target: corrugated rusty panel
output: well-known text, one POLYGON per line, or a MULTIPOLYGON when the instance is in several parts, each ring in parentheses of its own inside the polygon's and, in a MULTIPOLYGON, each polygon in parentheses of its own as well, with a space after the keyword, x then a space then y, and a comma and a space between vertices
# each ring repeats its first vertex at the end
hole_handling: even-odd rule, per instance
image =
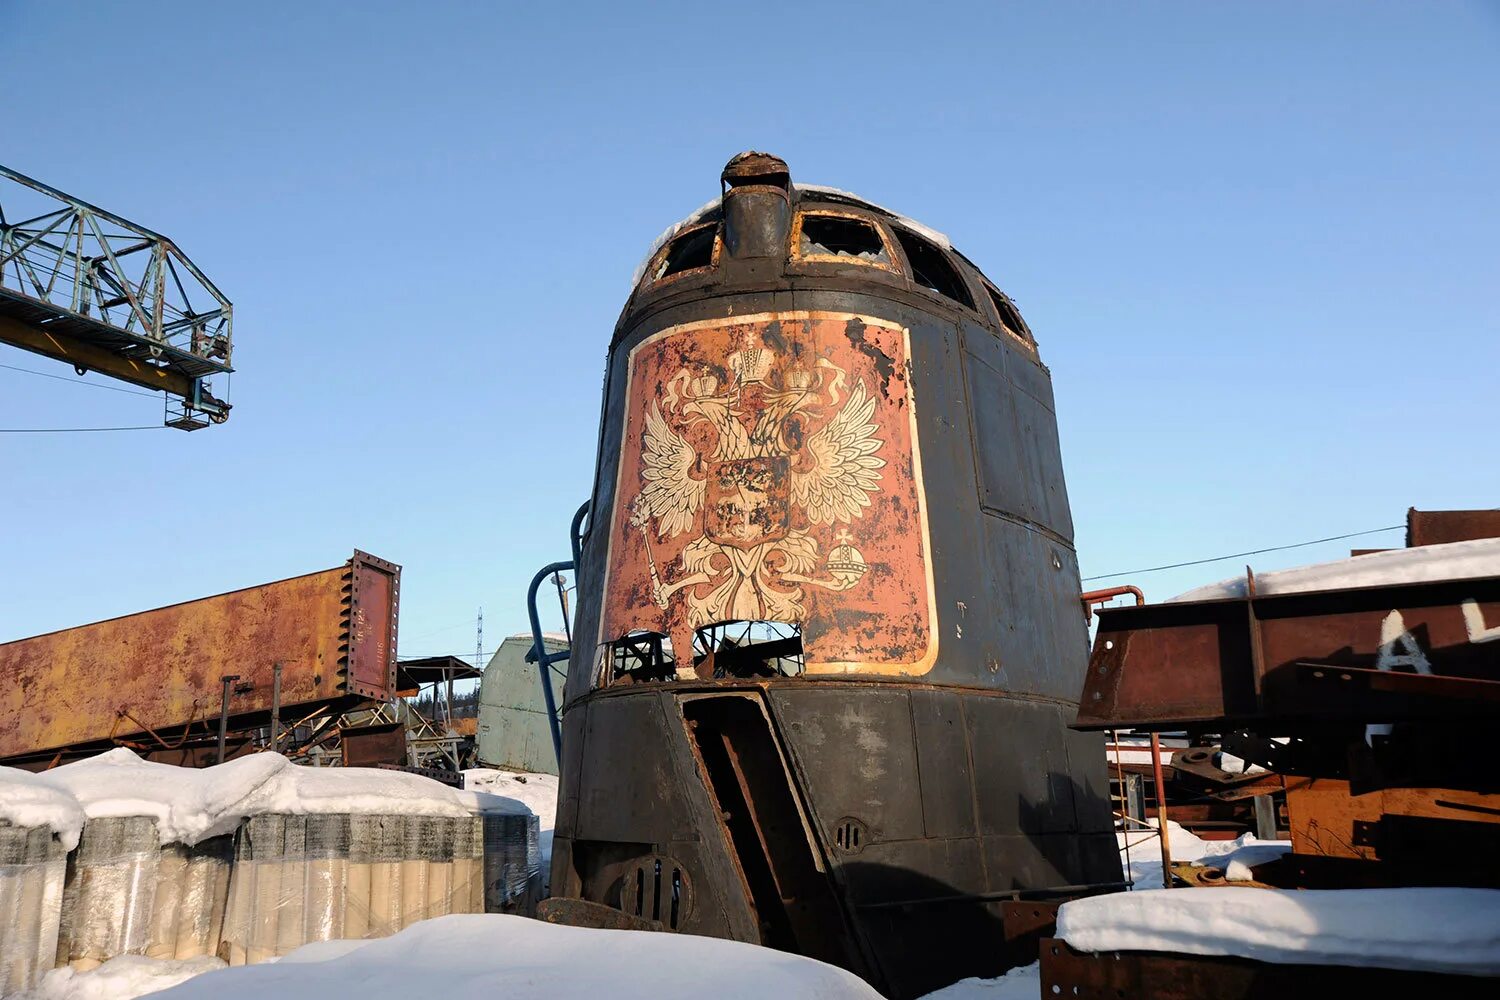
POLYGON ((1410 508, 1407 517, 1407 543, 1409 547, 1491 538, 1500 538, 1500 510, 1469 510, 1421 511, 1410 508))
POLYGON ((282 663, 281 701, 284 708, 333 700, 350 694, 384 699, 393 687, 400 567, 357 551, 347 564, 333 569, 0 645, 0 715, 9 721, 0 731, 0 758, 200 723, 215 724, 220 710, 221 676, 238 674, 230 704, 231 716, 242 717, 270 711, 274 663, 282 663))

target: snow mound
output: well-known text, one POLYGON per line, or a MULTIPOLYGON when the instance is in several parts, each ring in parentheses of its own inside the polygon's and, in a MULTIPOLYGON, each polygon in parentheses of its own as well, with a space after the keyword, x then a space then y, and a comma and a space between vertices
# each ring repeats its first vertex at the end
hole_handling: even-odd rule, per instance
POLYGON ((449 915, 420 922, 392 936, 347 948, 319 944, 315 960, 306 961, 300 948, 279 962, 208 973, 159 994, 160 1000, 263 1000, 267 997, 359 997, 363 1000, 402 1000, 409 997, 441 997, 445 1000, 554 1000, 571 997, 609 997, 613 1000, 703 1000, 787 1000, 880 1000, 878 993, 851 973, 814 960, 753 945, 689 935, 567 927, 512 915, 449 915))
POLYGON ((47 973, 35 988, 15 995, 11 1000, 128 1000, 175 986, 202 973, 225 968, 225 962, 210 956, 179 960, 151 958, 139 955, 125 955, 110 959, 92 970, 80 973, 67 965, 47 973))
POLYGON ((200 770, 144 760, 128 748, 119 748, 42 773, 43 779, 75 798, 89 819, 141 816, 155 819, 161 843, 179 842, 191 845, 210 837, 231 833, 247 813, 246 803, 261 793, 271 779, 290 766, 283 756, 271 754, 252 755, 200 770))
POLYGON ((0 767, 0 819, 18 827, 49 829, 55 833, 66 850, 71 851, 77 846, 86 815, 74 796, 56 787, 40 775, 10 767, 0 767))
POLYGON ((155 820, 161 842, 192 845, 211 837, 228 834, 248 817, 266 814, 304 815, 331 813, 464 817, 478 812, 525 813, 525 804, 473 791, 456 789, 413 773, 373 768, 316 768, 293 765, 286 757, 271 753, 253 754, 200 770, 144 760, 127 748, 119 748, 34 776, 44 785, 73 799, 87 818, 146 816, 155 820))
POLYGON ((1270 963, 1360 966, 1475 975, 1500 975, 1500 890, 1460 888, 1301 890, 1217 887, 1117 893, 1067 902, 1060 908, 1056 934, 1075 948, 1087 952, 1144 951, 1233 956, 1270 963))
MULTIPOLYGON (((1257 595, 1282 594, 1500 576, 1500 539, 1480 539, 1372 553, 1351 558, 1256 574, 1255 584, 1257 595)), ((1246 579, 1242 576, 1195 588, 1172 598, 1164 603, 1240 598, 1246 597, 1246 579)))

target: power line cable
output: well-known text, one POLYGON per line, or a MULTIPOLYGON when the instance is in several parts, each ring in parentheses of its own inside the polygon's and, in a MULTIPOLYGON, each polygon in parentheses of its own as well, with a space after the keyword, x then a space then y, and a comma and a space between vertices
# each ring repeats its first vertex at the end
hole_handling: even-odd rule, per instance
POLYGON ((1334 541, 1406 528, 1405 523, 1381 528, 1371 529, 1295 543, 1269 547, 1202 559, 1193 560, 1158 566, 1098 575, 1082 578, 1084 583, 1119 576, 1136 575, 1205 564, 1256 555, 1299 548, 1334 541))
POLYGON ((91 382, 83 382, 64 376, 4 364, 0 364, 0 368, 62 381, 72 384, 149 397, 156 398, 154 392, 131 389, 91 382))
POLYGON ((54 428, 0 428, 0 433, 76 433, 150 430, 162 430, 167 429, 164 424, 150 425, 110 427, 54 428))

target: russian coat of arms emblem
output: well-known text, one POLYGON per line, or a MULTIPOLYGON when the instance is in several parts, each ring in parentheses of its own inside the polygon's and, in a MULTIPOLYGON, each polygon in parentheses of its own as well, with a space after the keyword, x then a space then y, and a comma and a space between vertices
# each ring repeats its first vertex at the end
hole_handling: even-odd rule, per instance
POLYGON ((895 597, 924 612, 901 644, 926 644, 928 588, 909 578, 914 567, 925 575, 925 523, 917 525, 921 503, 914 477, 904 330, 838 314, 775 314, 677 329, 649 339, 633 351, 627 422, 612 539, 606 632, 648 628, 679 638, 707 625, 735 620, 804 624, 844 602, 853 615, 895 597))

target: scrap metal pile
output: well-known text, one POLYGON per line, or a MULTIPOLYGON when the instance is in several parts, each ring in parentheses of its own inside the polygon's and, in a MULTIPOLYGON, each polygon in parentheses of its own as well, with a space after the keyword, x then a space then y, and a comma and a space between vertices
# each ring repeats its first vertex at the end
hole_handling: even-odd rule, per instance
MULTIPOLYGON (((1500 777, 1488 761, 1493 722, 1500 718, 1500 516, 1492 512, 1410 512, 1408 549, 1361 555, 1342 562, 1231 581, 1168 603, 1102 610, 1076 728, 1185 734, 1195 746, 1177 751, 1173 763, 1208 795, 1230 800, 1275 792, 1283 796, 1292 850, 1251 868, 1252 878, 1238 885, 1271 889, 1500 888, 1500 777), (1217 768, 1220 753, 1245 760, 1244 773, 1217 768)), ((1229 997, 1304 993, 1321 986, 1400 985, 1390 969, 1263 962, 1221 951, 1218 958, 1163 950, 1082 951, 1059 938, 1040 939, 1042 990, 1074 995, 1229 997)), ((1176 884, 1221 884, 1223 873, 1179 863, 1172 866, 1176 884)), ((1476 995, 1493 981, 1447 975, 1442 987, 1455 995, 1476 995)), ((1360 963, 1400 968, 1402 954, 1360 963)), ((1465 923, 1456 917, 1448 932, 1461 937, 1465 923)), ((1321 897, 1304 896, 1308 909, 1321 897)))

